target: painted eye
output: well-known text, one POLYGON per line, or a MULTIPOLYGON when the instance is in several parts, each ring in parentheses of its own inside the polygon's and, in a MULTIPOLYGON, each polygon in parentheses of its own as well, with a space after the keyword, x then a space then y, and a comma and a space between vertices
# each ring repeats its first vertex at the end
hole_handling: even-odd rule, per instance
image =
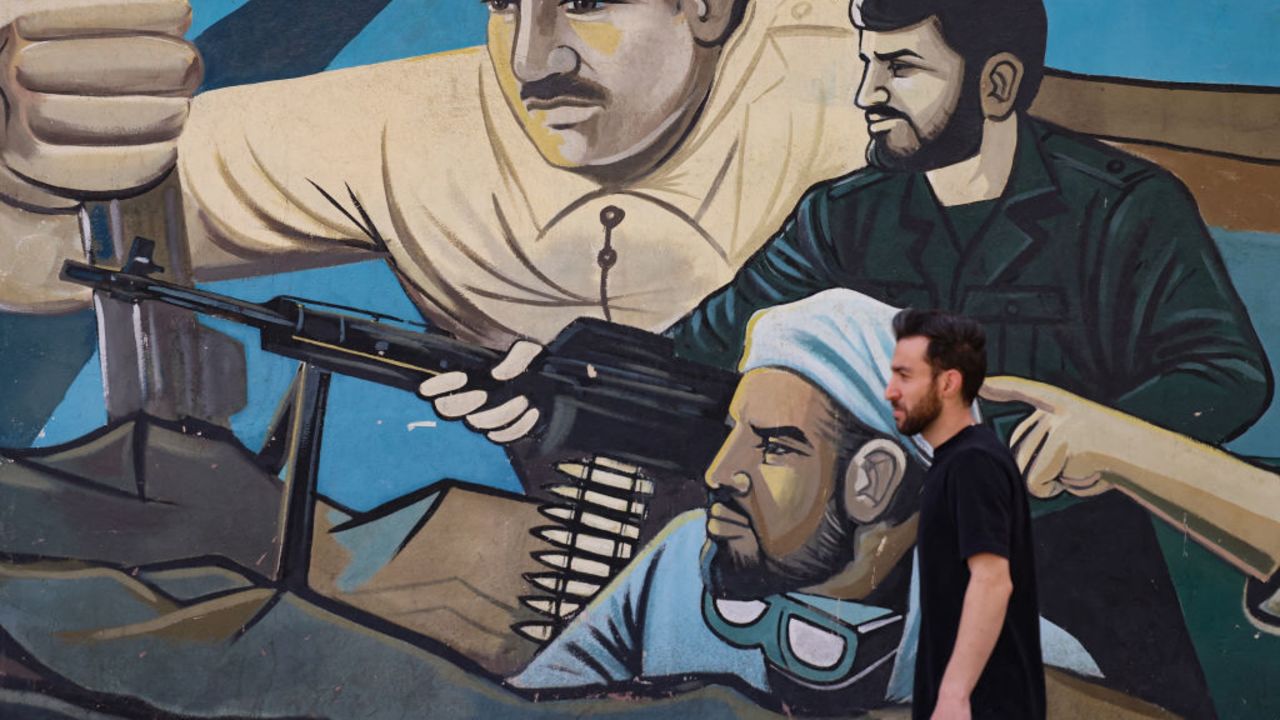
POLYGON ((602 8, 605 4, 605 0, 562 0, 561 5, 566 6, 569 13, 574 14, 584 14, 596 11, 602 8))
POLYGON ((512 9, 517 5, 517 0, 482 0, 489 8, 491 12, 498 13, 502 13, 507 12, 512 9))
POLYGON ((781 443, 774 441, 766 440, 758 444, 757 448, 761 450, 766 457, 771 456, 782 456, 794 453, 795 450, 781 443))
POLYGON ((916 69, 915 66, 905 63, 895 61, 889 63, 888 68, 891 74, 895 77, 901 77, 910 74, 910 72, 916 69))

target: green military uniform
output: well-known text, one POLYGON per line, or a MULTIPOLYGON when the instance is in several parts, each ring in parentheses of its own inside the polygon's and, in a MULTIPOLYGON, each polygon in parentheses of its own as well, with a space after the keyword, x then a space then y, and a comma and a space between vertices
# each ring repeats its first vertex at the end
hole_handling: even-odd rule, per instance
POLYGON ((1267 407, 1272 379, 1260 343, 1188 190, 1165 170, 1105 145, 1023 116, 1010 184, 992 212, 971 237, 961 239, 922 174, 888 172, 869 168, 813 187, 779 234, 740 270, 732 283, 711 296, 670 331, 683 355, 726 367, 737 362, 749 317, 758 309, 799 299, 831 287, 849 287, 896 306, 932 307, 961 312, 982 322, 988 330, 989 374, 1010 374, 1043 381, 1207 442, 1220 442, 1241 432, 1267 407))
MULTIPOLYGON (((1273 380, 1260 343, 1188 190, 1166 170, 1091 140, 1022 115, 1014 166, 1007 188, 984 219, 980 208, 942 209, 923 175, 866 169, 811 188, 779 234, 747 262, 733 280, 669 330, 681 355, 730 368, 737 362, 750 316, 761 308, 793 301, 832 287, 849 287, 896 306, 932 307, 961 312, 982 322, 988 331, 988 373, 1017 375, 1043 381, 1201 440, 1217 444, 1242 432, 1268 406, 1273 380)), ((1188 717, 1213 717, 1212 703, 1152 527, 1144 511, 1122 497, 1106 496, 1038 520, 1037 541, 1042 613, 1084 641, 1112 686, 1188 717), (1103 592, 1080 593, 1081 587, 1107 588, 1103 592)), ((1008 431, 1018 416, 995 417, 997 428, 1008 431)))

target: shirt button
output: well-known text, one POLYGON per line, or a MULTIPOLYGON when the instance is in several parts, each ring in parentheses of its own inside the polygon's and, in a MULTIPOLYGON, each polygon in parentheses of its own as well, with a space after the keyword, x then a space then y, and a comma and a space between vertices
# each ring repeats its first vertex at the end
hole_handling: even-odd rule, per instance
POLYGON ((1019 312, 1019 306, 1015 303, 1011 302, 1006 305, 1005 310, 1007 315, 1012 316, 1016 316, 1019 312))
POLYGON ((809 2, 800 2, 793 8, 791 13, 794 19, 801 20, 810 14, 812 7, 809 2))
POLYGON ((617 252, 610 248, 606 248, 601 250, 598 254, 597 259, 599 266, 603 269, 609 269, 616 263, 617 257, 617 252))
POLYGON ((1124 163, 1117 159, 1112 159, 1107 163, 1106 168, 1111 174, 1119 174, 1124 168, 1124 163))

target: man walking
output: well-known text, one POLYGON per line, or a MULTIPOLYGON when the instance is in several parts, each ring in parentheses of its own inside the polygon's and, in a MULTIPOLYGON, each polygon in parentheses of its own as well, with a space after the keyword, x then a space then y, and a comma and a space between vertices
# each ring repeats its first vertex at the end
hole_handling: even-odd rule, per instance
POLYGON ((986 376, 986 335, 977 321, 940 312, 906 309, 894 317, 896 343, 886 395, 900 433, 921 436, 934 448, 933 462, 924 481, 918 530, 921 623, 914 681, 913 718, 979 718, 1045 718, 1045 691, 1039 631, 1035 574, 1027 494, 1011 453, 990 429, 976 423, 970 409, 986 376))

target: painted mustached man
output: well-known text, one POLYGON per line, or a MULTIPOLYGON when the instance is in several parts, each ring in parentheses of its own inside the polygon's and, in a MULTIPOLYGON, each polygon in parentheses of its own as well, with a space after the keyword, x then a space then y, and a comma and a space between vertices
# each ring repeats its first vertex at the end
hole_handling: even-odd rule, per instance
MULTIPOLYGON (((58 313, 88 305, 88 290, 55 280, 63 257, 83 259, 79 212, 83 199, 136 194, 167 177, 181 189, 169 211, 180 209, 194 280, 212 280, 386 257, 428 320, 461 338, 504 349, 518 336, 546 342, 574 318, 588 314, 656 331, 672 323, 733 274, 779 224, 808 185, 861 166, 866 134, 849 103, 857 78, 846 62, 856 43, 841 3, 792 0, 491 0, 486 46, 264 84, 227 88, 189 99, 200 81, 201 60, 182 36, 191 19, 186 0, 55 0, 0 7, 0 90, 10 111, 0 142, 0 266, 27 269, 0 277, 0 309, 58 313)), ((130 200, 134 215, 164 216, 163 191, 130 200)))

